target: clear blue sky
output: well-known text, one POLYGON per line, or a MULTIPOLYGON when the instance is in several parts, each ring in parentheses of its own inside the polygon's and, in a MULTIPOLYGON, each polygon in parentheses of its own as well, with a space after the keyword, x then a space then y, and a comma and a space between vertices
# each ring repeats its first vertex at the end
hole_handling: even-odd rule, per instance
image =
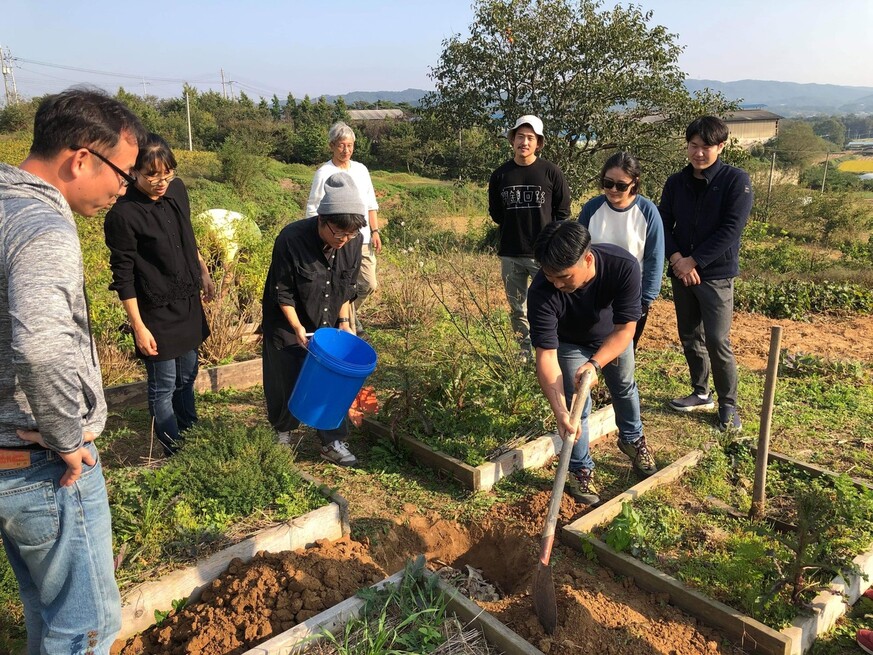
MULTIPOLYGON (((30 96, 57 91, 76 83, 93 83, 114 91, 119 85, 142 94, 144 77, 149 95, 178 96, 183 78, 201 89, 220 89, 220 69, 250 96, 337 94, 350 92, 432 87, 427 71, 439 58, 442 40, 455 33, 465 33, 472 19, 471 0, 248 0, 206 2, 202 0, 111 2, 92 0, 82 3, 35 0, 4 0, 0 12, 0 45, 21 61, 15 61, 15 76, 21 95, 30 96), (38 64, 34 62, 111 72, 135 77, 99 75, 38 64)), ((753 79, 873 86, 873 0, 733 0, 716 4, 687 0, 639 0, 638 4, 654 12, 653 22, 666 26, 686 49, 679 62, 690 77, 727 81, 753 79)))

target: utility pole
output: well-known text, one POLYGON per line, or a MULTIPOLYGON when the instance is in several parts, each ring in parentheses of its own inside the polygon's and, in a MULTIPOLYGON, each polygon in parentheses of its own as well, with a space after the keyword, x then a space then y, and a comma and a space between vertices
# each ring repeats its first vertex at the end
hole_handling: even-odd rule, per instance
POLYGON ((3 49, 0 45, 0 70, 3 76, 6 102, 6 106, 18 104, 18 98, 17 89, 14 76, 14 70, 11 61, 11 54, 7 51, 7 55, 4 59, 3 49))
POLYGON ((825 185, 828 169, 830 153, 829 150, 826 155, 826 159, 824 167, 824 171, 822 180, 821 189, 821 193, 823 194, 825 189, 825 185))
POLYGON ((147 92, 146 87, 150 83, 146 82, 145 78, 142 78, 143 94, 143 99, 145 99, 147 95, 147 92))
POLYGON ((229 80, 228 82, 230 91, 230 98, 232 101, 235 100, 234 92, 233 89, 233 85, 234 81, 233 80, 229 80))
POLYGON ((225 85, 225 80, 223 68, 220 69, 221 77, 222 91, 223 99, 227 100, 227 93, 225 85))
POLYGON ((765 212, 767 220, 769 220, 769 212, 770 200, 772 191, 775 166, 776 158, 776 152, 773 152, 772 155, 771 163, 768 186, 767 197, 765 207, 765 212))
POLYGON ((188 137, 189 143, 189 151, 193 151, 193 144, 191 122, 190 108, 189 95, 187 86, 186 85, 185 92, 186 107, 187 119, 188 137))

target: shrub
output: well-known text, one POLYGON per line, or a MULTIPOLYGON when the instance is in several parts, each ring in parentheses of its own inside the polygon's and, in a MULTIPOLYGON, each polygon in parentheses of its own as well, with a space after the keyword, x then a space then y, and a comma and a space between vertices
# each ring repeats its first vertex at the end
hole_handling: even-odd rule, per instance
POLYGON ((873 289, 852 283, 816 282, 801 280, 790 280, 777 282, 737 279, 735 283, 734 305, 737 310, 760 313, 773 318, 787 318, 795 320, 803 320, 813 314, 873 314, 873 289))
POLYGON ((221 164, 215 152, 180 150, 174 151, 178 165, 178 171, 181 176, 188 178, 217 178, 221 173, 221 164))
POLYGON ((836 246, 845 241, 866 241, 873 226, 873 209, 866 203, 851 194, 841 193, 822 194, 788 185, 780 185, 774 188, 771 204, 769 218, 770 225, 783 229, 788 236, 804 241, 836 246))
POLYGON ((252 151, 250 144, 246 143, 244 139, 236 136, 232 136, 225 140, 218 154, 221 167, 222 180, 230 184, 238 193, 245 196, 257 179, 262 175, 260 157, 252 151))
POLYGON ((855 191, 863 188, 863 184, 858 175, 838 169, 835 165, 829 164, 826 177, 824 171, 824 163, 806 168, 800 173, 800 183, 803 187, 817 191, 821 191, 821 185, 823 178, 825 181, 825 191, 855 191))

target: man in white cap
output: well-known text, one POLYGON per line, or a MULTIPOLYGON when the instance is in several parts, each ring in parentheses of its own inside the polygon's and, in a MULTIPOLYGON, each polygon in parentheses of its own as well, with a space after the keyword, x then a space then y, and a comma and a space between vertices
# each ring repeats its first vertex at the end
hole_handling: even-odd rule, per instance
POLYGON ((501 273, 511 313, 511 325, 519 340, 523 356, 527 358, 531 352, 530 332, 527 317, 526 302, 529 283, 539 269, 534 257, 533 245, 541 229, 549 223, 570 218, 570 191, 562 172, 556 165, 536 155, 544 145, 543 123, 537 116, 525 115, 519 118, 507 134, 515 156, 493 172, 489 182, 489 215, 499 227, 499 241, 498 254, 501 260, 501 273))
MULTIPOLYGON (((317 215, 288 224, 276 238, 263 296, 263 384, 269 422, 276 431, 279 443, 290 445, 290 432, 299 426, 299 421, 290 413, 287 404, 305 360, 309 334, 321 327, 336 327, 350 332, 351 305, 357 294, 355 282, 361 265, 362 237, 359 230, 364 226, 366 211, 353 178, 347 173, 339 171, 326 180, 317 215)), ((336 430, 316 430, 322 442, 321 454, 324 459, 343 466, 355 466, 358 460, 349 450, 346 441, 350 429, 345 419, 336 430)))

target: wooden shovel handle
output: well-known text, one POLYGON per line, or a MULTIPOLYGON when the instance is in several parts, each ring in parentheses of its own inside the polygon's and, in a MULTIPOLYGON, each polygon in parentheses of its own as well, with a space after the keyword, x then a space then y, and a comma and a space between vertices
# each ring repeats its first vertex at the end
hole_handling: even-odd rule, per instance
POLYGON ((561 452, 552 490, 552 494, 544 528, 541 537, 541 549, 539 559, 543 566, 548 565, 554 540, 554 536, 563 493, 563 488, 567 477, 569 461, 575 441, 575 433, 590 389, 595 379, 595 373, 590 370, 586 370, 575 390, 571 406, 570 421, 573 431, 562 443, 561 452))

